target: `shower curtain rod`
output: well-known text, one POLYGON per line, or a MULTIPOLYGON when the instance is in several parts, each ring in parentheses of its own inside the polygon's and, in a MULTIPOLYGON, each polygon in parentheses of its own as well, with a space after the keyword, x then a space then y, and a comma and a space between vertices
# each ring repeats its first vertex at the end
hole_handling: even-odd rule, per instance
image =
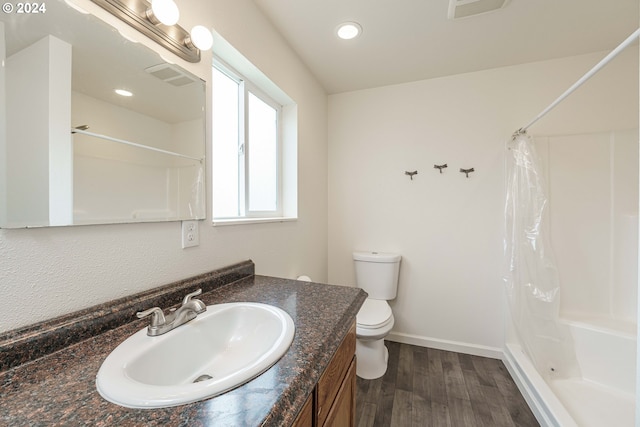
POLYGON ((175 156, 197 161, 202 162, 203 158, 198 158, 170 151, 161 149, 116 138, 108 136, 87 131, 83 129, 79 128, 72 128, 70 133, 77 133, 89 136, 100 138, 106 140, 140 148, 175 156))
POLYGON ((579 87, 599 71, 621 52, 632 43, 640 36, 640 28, 628 37, 589 71, 576 82, 551 104, 526 125, 517 130, 513 135, 526 132, 527 129, 543 117, 579 87))

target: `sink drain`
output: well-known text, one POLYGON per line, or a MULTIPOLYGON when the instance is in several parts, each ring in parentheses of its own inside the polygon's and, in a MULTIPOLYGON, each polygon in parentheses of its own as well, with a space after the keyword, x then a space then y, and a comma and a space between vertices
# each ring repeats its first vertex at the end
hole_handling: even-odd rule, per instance
POLYGON ((194 380, 193 383, 196 383, 212 379, 213 377, 207 374, 202 374, 204 375, 201 375, 194 380))

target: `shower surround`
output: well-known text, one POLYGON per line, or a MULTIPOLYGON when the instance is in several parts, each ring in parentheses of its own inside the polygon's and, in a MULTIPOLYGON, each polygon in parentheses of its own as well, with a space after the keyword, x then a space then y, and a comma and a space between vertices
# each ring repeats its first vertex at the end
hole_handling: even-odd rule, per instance
POLYGON ((571 372, 562 372, 572 366, 571 361, 560 361, 561 369, 535 368, 513 321, 508 329, 505 356, 507 364, 543 425, 563 427, 577 425, 586 427, 606 425, 633 426, 635 410, 636 334, 638 244, 638 129, 589 134, 537 137, 535 145, 541 161, 549 207, 546 217, 560 285, 560 303, 557 326, 568 333, 577 369, 571 372))

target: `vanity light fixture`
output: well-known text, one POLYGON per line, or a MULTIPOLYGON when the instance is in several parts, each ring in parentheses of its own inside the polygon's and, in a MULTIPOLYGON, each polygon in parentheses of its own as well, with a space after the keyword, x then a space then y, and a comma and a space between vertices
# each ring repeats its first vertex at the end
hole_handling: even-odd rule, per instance
POLYGON ((349 40, 358 37, 362 32, 362 28, 359 23, 353 22, 346 22, 339 25, 336 30, 336 33, 338 37, 345 40, 349 40))
POLYGON ((213 43, 213 37, 210 30, 204 26, 196 25, 190 33, 177 24, 180 15, 178 7, 173 0, 151 0, 151 4, 146 0, 90 0, 175 54, 189 62, 195 63, 200 61, 201 51, 210 49, 213 43))

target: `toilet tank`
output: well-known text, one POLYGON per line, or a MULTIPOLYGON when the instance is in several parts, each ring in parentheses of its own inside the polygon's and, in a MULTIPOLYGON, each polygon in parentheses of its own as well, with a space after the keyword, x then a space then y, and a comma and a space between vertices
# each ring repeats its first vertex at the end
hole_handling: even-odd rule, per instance
POLYGON ((384 300, 390 300, 396 297, 401 256, 397 254, 377 252, 354 252, 353 257, 355 268, 357 287, 361 288, 369 294, 369 298, 384 300))

